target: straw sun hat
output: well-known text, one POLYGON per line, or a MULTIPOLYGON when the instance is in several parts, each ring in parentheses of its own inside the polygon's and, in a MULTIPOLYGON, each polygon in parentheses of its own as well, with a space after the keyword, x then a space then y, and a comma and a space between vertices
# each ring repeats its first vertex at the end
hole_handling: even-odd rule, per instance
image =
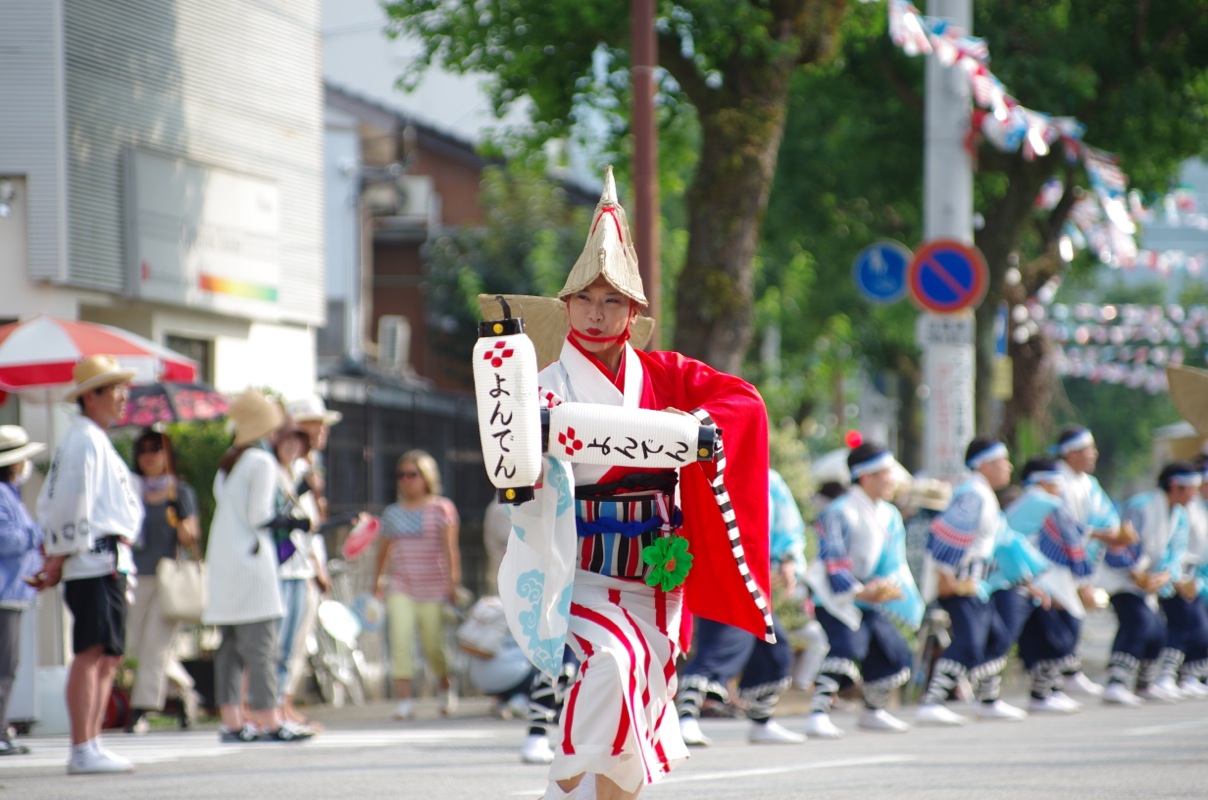
MULTIPOLYGON (((639 271, 636 253, 625 213, 619 202, 612 169, 610 165, 605 171, 604 188, 596 208, 586 242, 557 298, 517 295, 501 295, 510 306, 511 316, 524 318, 525 330, 537 352, 539 369, 557 360, 569 330, 569 325, 564 298, 590 285, 599 277, 603 277, 624 296, 643 306, 647 304, 639 271)), ((644 348, 651 338, 654 326, 653 318, 639 315, 630 326, 630 342, 636 349, 644 348)), ((479 310, 485 320, 500 320, 505 316, 495 294, 478 296, 479 310)))
POLYGON ((285 414, 280 404, 270 399, 254 388, 249 388, 234 398, 229 405, 228 416, 234 431, 234 446, 239 447, 250 444, 276 430, 285 420, 285 414))
POLYGON ((17 425, 0 425, 0 468, 18 463, 46 450, 46 445, 39 442, 31 442, 25 430, 17 425))
POLYGON ((312 395, 289 403, 286 410, 291 419, 298 423, 318 421, 330 427, 339 423, 343 418, 342 412, 328 410, 322 398, 317 395, 312 395))
POLYGON ((1196 368, 1179 365, 1167 365, 1166 372, 1171 400, 1182 417, 1194 427, 1199 434, 1208 436, 1208 371, 1196 368))
POLYGON ((135 370, 123 370, 112 355, 97 354, 84 357, 73 368, 73 386, 65 396, 68 401, 73 400, 89 391, 114 384, 129 383, 137 374, 135 370))

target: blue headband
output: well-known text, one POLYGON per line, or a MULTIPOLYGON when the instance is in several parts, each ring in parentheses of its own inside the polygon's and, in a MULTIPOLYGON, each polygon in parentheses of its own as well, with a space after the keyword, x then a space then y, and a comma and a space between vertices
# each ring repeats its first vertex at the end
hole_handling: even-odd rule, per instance
POLYGON ((892 466, 895 462, 895 458, 893 452, 887 450, 870 459, 850 467, 850 473, 853 481, 864 475, 873 473, 892 466))
POLYGON ((1189 472, 1185 473, 1177 473, 1170 476, 1169 480, 1172 485, 1187 487, 1199 487, 1203 481, 1202 473, 1198 472, 1189 472))
POLYGON ((983 464, 996 459, 1008 457, 1008 451, 1004 443, 996 441, 988 447, 973 456, 967 460, 966 465, 970 470, 975 470, 983 464))
POLYGON ((1039 483, 1063 483, 1063 477, 1061 473, 1057 471, 1038 470, 1030 474, 1024 481, 1024 486, 1030 486, 1039 483))
POLYGON ((1057 450, 1058 454, 1064 456, 1071 452, 1093 446, 1095 442, 1093 435, 1088 429, 1082 429, 1081 431, 1058 445, 1057 450))

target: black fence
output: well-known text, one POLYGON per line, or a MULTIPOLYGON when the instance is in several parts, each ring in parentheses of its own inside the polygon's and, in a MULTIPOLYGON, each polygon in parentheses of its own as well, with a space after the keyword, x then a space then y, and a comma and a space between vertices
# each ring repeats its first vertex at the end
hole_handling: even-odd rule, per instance
POLYGON ((417 447, 431 453, 440 467, 445 496, 454 502, 461 518, 460 539, 464 584, 478 595, 484 590, 485 552, 483 541, 483 514, 495 491, 486 476, 479 439, 474 396, 375 383, 362 378, 327 378, 325 399, 329 408, 343 413, 343 421, 331 430, 326 456, 327 494, 331 515, 364 509, 376 514, 396 499, 396 463, 402 454, 417 447))

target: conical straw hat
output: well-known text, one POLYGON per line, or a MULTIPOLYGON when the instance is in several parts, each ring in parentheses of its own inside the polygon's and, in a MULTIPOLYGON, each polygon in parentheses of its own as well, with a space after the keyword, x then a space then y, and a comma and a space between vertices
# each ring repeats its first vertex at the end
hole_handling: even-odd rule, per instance
POLYGON ((637 256, 625 213, 618 200, 612 167, 608 166, 605 171, 604 188, 594 214, 591 228, 582 252, 573 267, 558 298, 563 298, 588 286, 601 275, 623 295, 643 306, 647 303, 638 266, 637 256))
MULTIPOLYGON (((526 335, 532 340, 537 354, 538 367, 543 368, 558 359, 564 342, 570 329, 565 302, 556 298, 522 295, 501 295, 509 306, 512 317, 523 317, 526 335)), ((630 344, 637 349, 643 349, 651 339, 654 326, 654 318, 638 315, 630 326, 630 344)), ((484 320, 501 320, 504 316, 496 295, 480 294, 478 298, 479 309, 484 320)))
POLYGON ((1171 399, 1181 416, 1188 422, 1202 435, 1208 435, 1208 371, 1179 365, 1167 365, 1166 371, 1171 399))

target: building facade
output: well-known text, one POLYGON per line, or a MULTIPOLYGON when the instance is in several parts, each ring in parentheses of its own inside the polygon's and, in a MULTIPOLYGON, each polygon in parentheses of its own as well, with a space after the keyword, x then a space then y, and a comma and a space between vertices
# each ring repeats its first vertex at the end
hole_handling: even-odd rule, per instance
POLYGON ((271 387, 290 397, 310 392, 314 383, 315 329, 325 323, 323 227, 323 107, 318 0, 254 3, 237 0, 141 0, 118 5, 66 0, 8 0, 0 9, 0 180, 9 186, 8 216, 0 216, 0 320, 24 319, 39 313, 117 325, 197 359, 202 376, 224 391, 237 392, 250 385, 271 387))

